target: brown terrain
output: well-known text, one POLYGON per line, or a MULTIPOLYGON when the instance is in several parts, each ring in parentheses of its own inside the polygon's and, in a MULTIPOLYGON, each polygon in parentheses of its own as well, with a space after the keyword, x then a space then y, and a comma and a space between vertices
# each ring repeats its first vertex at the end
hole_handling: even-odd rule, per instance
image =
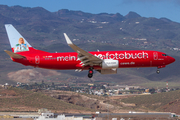
POLYGON ((71 104, 65 102, 61 100, 56 99, 40 93, 29 91, 15 88, 12 88, 8 89, 0 89, 0 111, 2 112, 6 111, 7 112, 15 111, 20 112, 28 112, 26 111, 36 112, 39 110, 37 109, 46 108, 54 112, 67 113, 73 113, 92 112, 93 110, 81 107, 71 104))
MULTIPOLYGON (((173 101, 173 97, 171 97, 172 99, 168 100, 171 102, 167 102, 166 106, 165 104, 164 106, 165 102, 162 102, 159 97, 159 102, 152 103, 151 106, 160 106, 154 109, 141 106, 141 107, 137 105, 135 101, 134 103, 122 102, 121 100, 126 101, 126 99, 134 99, 132 98, 137 97, 140 95, 125 95, 115 96, 105 97, 93 95, 80 94, 72 92, 56 91, 52 91, 50 92, 43 93, 54 98, 65 101, 65 102, 88 108, 96 110, 96 111, 107 112, 117 113, 122 112, 136 111, 143 112, 169 112, 173 113, 180 114, 180 99, 176 99, 173 101)), ((169 96, 168 94, 175 94, 180 92, 180 91, 175 91, 173 92, 169 92, 167 95, 166 93, 162 93, 165 94, 168 98, 169 96)), ((153 99, 158 99, 154 97, 154 95, 149 95, 155 98, 153 99)), ((145 103, 148 102, 146 99, 144 99, 145 103)), ((145 97, 145 95, 143 95, 142 98, 145 97)), ((159 95, 160 96, 161 96, 161 92, 159 95)), ((164 99, 166 99, 165 96, 164 99)), ((158 96, 158 94, 156 95, 158 96)), ((141 97, 141 95, 139 96, 141 97)))
MULTIPOLYGON (((118 102, 112 97, 105 97, 93 95, 89 95, 76 93, 68 91, 58 91, 55 90, 51 91, 41 91, 45 94, 52 97, 57 99, 62 100, 65 102, 69 103, 83 107, 91 109, 98 111, 105 112, 128 112, 129 110, 129 108, 134 106, 136 105, 134 104, 127 104, 122 102, 118 102), (130 107, 128 108, 125 107, 130 107)), ((120 99, 130 97, 130 96, 124 96, 122 97, 118 97, 118 99, 120 99)), ((132 95, 131 97, 133 97, 132 95)))
MULTIPOLYGON (((1 87, 0 92, 0 111, 3 112, 5 111, 8 112, 14 111, 19 112, 17 111, 25 112, 29 111, 30 112, 37 112, 37 110, 42 108, 46 108, 52 111, 52 112, 63 113, 95 113, 95 111, 100 111, 104 113, 108 112, 113 113, 127 112, 131 111, 142 112, 170 112, 178 114, 180 114, 180 99, 177 99, 171 102, 169 102, 165 105, 162 105, 165 103, 157 102, 153 103, 155 104, 151 104, 151 106, 159 106, 158 108, 154 109, 147 109, 147 107, 139 106, 138 104, 134 103, 122 102, 122 100, 131 99, 133 100, 134 98, 139 97, 134 95, 126 96, 121 96, 105 97, 93 95, 81 94, 68 91, 50 90, 36 90, 30 91, 22 89, 16 88, 2 89, 1 87)), ((139 96, 142 100, 144 96, 139 96)), ((161 94, 157 95, 161 97, 161 94)), ((176 91, 174 94, 177 93, 176 91)), ((155 96, 154 99, 156 99, 155 96)))
POLYGON ((19 89, 15 88, 11 88, 9 89, 0 89, 0 111, 36 111, 41 108, 46 108, 52 111, 70 113, 89 113, 97 111, 106 112, 127 112, 136 104, 126 104, 122 102, 118 102, 113 98, 112 100, 111 97, 103 97, 91 95, 85 95, 77 93, 65 91, 49 90, 38 90, 35 92, 19 89))
POLYGON ((176 113, 180 114, 180 99, 177 99, 173 101, 168 103, 168 104, 161 107, 161 109, 165 112, 169 112, 176 113))
POLYGON ((56 71, 51 70, 37 69, 23 69, 21 70, 20 70, 13 72, 8 73, 8 78, 16 82, 19 81, 17 82, 25 83, 36 82, 40 81, 39 82, 43 80, 47 77, 49 77, 57 75, 57 76, 60 75, 61 75, 61 73, 56 71))
MULTIPOLYGON (((18 82, 23 83, 39 83, 43 81, 47 83, 53 83, 51 82, 58 83, 68 83, 66 84, 75 83, 88 83, 93 81, 93 79, 87 79, 85 75, 85 77, 79 77, 71 75, 64 73, 62 72, 64 71, 60 71, 45 69, 38 68, 35 68, 31 69, 23 69, 6 73, 2 75, 4 76, 9 80, 14 82, 14 84, 18 82)), ((5 80, 4 83, 9 83, 9 81, 5 80)), ((77 74, 73 71, 70 72, 74 72, 72 73, 77 74)))

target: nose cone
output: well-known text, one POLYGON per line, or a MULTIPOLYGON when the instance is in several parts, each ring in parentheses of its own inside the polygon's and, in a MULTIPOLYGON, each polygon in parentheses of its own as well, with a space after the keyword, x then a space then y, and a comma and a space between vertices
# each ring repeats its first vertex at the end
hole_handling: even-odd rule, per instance
POLYGON ((171 63, 175 62, 175 59, 174 58, 169 56, 169 62, 171 63))

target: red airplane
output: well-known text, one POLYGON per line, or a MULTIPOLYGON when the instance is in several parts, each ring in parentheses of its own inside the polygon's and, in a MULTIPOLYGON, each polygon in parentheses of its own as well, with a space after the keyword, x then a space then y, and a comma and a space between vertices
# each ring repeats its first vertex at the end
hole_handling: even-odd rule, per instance
POLYGON ((88 52, 80 48, 72 43, 68 36, 67 36, 65 32, 64 35, 68 45, 76 52, 53 53, 51 53, 39 50, 33 48, 19 32, 10 24, 6 24, 5 26, 10 43, 13 52, 9 51, 5 50, 5 51, 11 58, 14 62, 17 62, 22 64, 26 66, 30 66, 49 69, 62 70, 68 70, 75 69, 76 71, 89 70, 88 75, 90 79, 93 75, 93 70, 95 70, 102 74, 116 74, 118 68, 126 68, 153 67, 157 67, 157 71, 155 72, 160 73, 159 68, 163 68, 167 65, 172 63, 176 60, 174 58, 162 52, 157 51, 143 50, 136 50, 114 51, 104 51, 88 52))

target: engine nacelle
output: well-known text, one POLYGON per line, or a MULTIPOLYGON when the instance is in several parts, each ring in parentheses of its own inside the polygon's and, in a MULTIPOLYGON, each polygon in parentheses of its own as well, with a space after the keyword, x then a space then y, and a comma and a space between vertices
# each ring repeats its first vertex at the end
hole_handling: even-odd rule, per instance
POLYGON ((113 69, 102 69, 97 72, 100 72, 102 74, 117 74, 117 69, 115 68, 113 69))
POLYGON ((106 69, 117 68, 119 67, 119 61, 117 60, 108 59, 104 59, 102 63, 102 69, 106 69))

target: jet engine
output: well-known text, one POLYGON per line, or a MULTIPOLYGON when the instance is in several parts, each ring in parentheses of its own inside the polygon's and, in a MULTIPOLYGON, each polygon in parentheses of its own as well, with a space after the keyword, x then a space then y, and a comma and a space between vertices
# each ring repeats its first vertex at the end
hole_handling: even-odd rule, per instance
POLYGON ((111 69, 105 69, 97 70, 99 73, 104 74, 117 74, 117 69, 115 68, 111 69))
POLYGON ((102 69, 106 69, 117 68, 119 67, 119 61, 117 60, 108 59, 104 59, 102 63, 102 69))

